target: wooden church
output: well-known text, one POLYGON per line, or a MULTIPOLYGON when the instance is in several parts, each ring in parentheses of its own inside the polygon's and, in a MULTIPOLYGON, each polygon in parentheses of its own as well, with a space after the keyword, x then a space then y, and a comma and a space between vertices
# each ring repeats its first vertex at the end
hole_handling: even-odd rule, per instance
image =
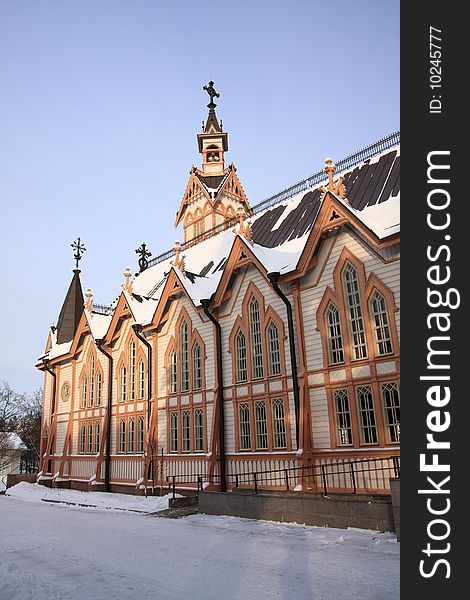
POLYGON ((398 467, 400 442, 399 341, 399 164, 399 134, 393 134, 335 164, 328 157, 322 170, 252 208, 233 163, 226 166, 228 136, 217 119, 214 82, 208 82, 209 112, 203 131, 196 136, 203 166, 193 167, 174 224, 183 228, 184 242, 176 242, 172 250, 152 259, 144 243, 138 250, 140 271, 135 277, 127 268, 119 298, 109 306, 94 305, 91 289, 83 294, 78 266, 84 247, 80 240, 74 243, 76 267, 55 327, 50 329, 47 345, 36 365, 45 375, 39 482, 47 485, 138 493, 161 490, 171 483, 182 490, 197 487, 225 491, 239 487, 277 489, 385 492, 398 467))

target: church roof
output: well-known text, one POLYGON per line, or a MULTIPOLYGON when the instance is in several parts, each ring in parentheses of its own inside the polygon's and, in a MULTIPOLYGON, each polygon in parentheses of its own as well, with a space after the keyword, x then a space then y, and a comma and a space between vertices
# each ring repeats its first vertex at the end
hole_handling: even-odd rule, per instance
POLYGON ((59 316, 56 335, 58 344, 66 343, 72 340, 84 310, 83 305, 83 294, 80 281, 79 272, 76 268, 61 310, 59 316))
MULTIPOLYGON (((284 275, 295 270, 314 226, 324 197, 321 189, 327 177, 320 172, 286 190, 288 197, 274 204, 271 198, 254 208, 255 215, 252 220, 253 245, 249 244, 244 238, 234 234, 231 229, 226 229, 184 250, 186 276, 173 266, 174 256, 172 252, 165 253, 135 278, 132 284, 133 293, 123 292, 136 322, 144 326, 151 323, 170 273, 173 270, 194 304, 198 307, 201 299, 209 298, 215 293, 222 278, 227 261, 236 240, 240 240, 268 272, 277 271, 284 275)), ((389 136, 394 144, 389 143, 375 154, 363 150, 358 160, 352 161, 348 158, 338 162, 338 171, 344 178, 347 200, 342 200, 334 196, 346 218, 360 222, 380 241, 398 233, 400 228, 400 156, 399 137, 389 136), (341 162, 347 166, 341 169, 341 162)), ((89 323, 95 338, 103 338, 112 316, 93 315, 89 323)), ((58 336, 53 336, 49 358, 67 353, 69 344, 59 344, 58 336)), ((223 176, 205 177, 210 188, 222 185, 223 176)), ((69 290, 64 307, 68 304, 69 290)))
MULTIPOLYGON (((369 207, 380 205, 393 198, 399 198, 400 186, 400 157, 398 145, 376 156, 361 162, 349 170, 343 173, 349 206, 361 217, 368 218, 373 225, 377 219, 371 215, 378 215, 383 214, 383 218, 388 218, 388 210, 384 211, 382 206, 370 212, 369 207)), ((310 189, 299 193, 285 201, 270 208, 255 217, 252 228, 252 233, 255 243, 271 248, 276 247, 288 241, 301 237, 312 228, 320 206, 320 202, 322 193, 319 184, 310 189)))

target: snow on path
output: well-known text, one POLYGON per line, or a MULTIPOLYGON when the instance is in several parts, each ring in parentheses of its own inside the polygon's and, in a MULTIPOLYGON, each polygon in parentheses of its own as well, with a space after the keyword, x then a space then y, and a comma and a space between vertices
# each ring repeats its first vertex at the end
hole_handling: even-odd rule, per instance
POLYGON ((382 534, 364 530, 343 530, 201 515, 175 520, 132 513, 103 512, 39 503, 3 496, 0 500, 0 530, 3 534, 0 549, 0 600, 125 600, 129 599, 198 600, 273 600, 399 600, 399 545, 392 534, 382 534))

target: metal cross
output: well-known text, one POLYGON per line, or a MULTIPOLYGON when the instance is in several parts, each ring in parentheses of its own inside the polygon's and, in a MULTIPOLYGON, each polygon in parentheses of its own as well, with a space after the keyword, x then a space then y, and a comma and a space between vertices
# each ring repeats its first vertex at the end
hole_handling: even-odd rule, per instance
POLYGON ((86 250, 85 246, 81 243, 81 240, 79 236, 77 240, 78 241, 72 242, 71 246, 75 252, 74 253, 74 258, 76 262, 76 268, 77 270, 79 266, 79 262, 81 259, 83 254, 86 250))
POLYGON ((147 258, 148 258, 153 255, 152 254, 151 252, 147 250, 147 247, 145 242, 143 243, 142 243, 140 247, 135 250, 136 254, 138 254, 140 257, 138 262, 140 270, 139 272, 141 272, 147 269, 149 264, 147 258))
POLYGON ((214 97, 219 98, 220 94, 216 92, 216 91, 213 86, 214 86, 214 82, 213 81, 209 81, 208 85, 203 87, 203 90, 207 91, 210 97, 210 103, 208 106, 209 108, 213 108, 217 105, 213 102, 214 97))

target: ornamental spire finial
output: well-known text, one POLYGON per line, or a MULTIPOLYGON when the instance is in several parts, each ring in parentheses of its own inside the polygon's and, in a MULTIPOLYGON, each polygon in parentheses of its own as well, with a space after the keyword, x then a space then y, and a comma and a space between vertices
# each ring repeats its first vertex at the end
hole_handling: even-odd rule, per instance
POLYGON ((130 277, 131 279, 132 273, 130 267, 126 267, 124 274, 125 280, 125 284, 122 284, 122 288, 124 291, 128 291, 129 294, 132 294, 132 282, 130 282, 130 277))
POLYGON ((236 213, 239 223, 232 230, 234 234, 238 234, 243 237, 253 246, 253 242, 251 230, 251 220, 247 213, 245 208, 241 202, 238 205, 236 213))
POLYGON ((74 251, 74 257, 76 264, 75 268, 78 269, 79 267, 79 262, 82 258, 83 254, 86 250, 85 246, 81 242, 81 240, 79 236, 77 240, 77 241, 73 242, 71 245, 74 251))
POLYGON ((185 256, 182 252, 181 243, 179 240, 175 240, 175 244, 173 249, 175 253, 175 259, 171 263, 174 267, 178 268, 184 277, 186 276, 185 269, 185 256))
POLYGON ((85 293, 86 300, 84 304, 85 309, 89 312, 90 316, 92 314, 93 302, 93 295, 91 291, 91 288, 88 288, 86 294, 85 293))
POLYGON ((349 204, 346 195, 346 188, 343 183, 345 176, 340 176, 338 180, 334 183, 334 173, 337 167, 333 162, 332 158, 326 156, 325 161, 325 166, 323 171, 328 177, 328 186, 320 186, 320 190, 323 192, 323 196, 328 190, 332 192, 347 204, 349 204))

